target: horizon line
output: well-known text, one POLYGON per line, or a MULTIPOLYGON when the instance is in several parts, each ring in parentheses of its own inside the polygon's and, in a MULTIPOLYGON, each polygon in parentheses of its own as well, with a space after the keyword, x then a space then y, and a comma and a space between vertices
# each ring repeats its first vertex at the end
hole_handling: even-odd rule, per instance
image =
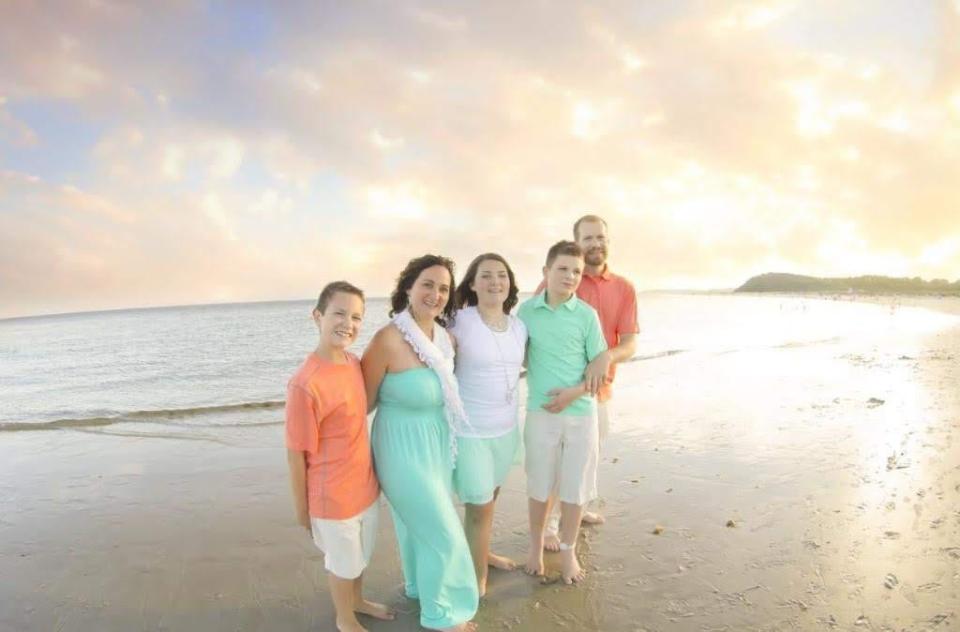
MULTIPOLYGON (((59 312, 48 312, 0 317, 0 322, 30 319, 52 318, 93 314, 106 314, 111 313, 171 309, 216 307, 263 304, 292 303, 314 301, 314 298, 288 298, 286 299, 264 299, 237 301, 162 304, 141 306, 116 307, 59 312)), ((721 289, 665 288, 637 290, 637 294, 672 293, 717 293, 732 292, 734 288, 721 289)), ((367 296, 365 300, 389 300, 389 296, 367 296)), ((526 294, 534 294, 531 292, 520 292, 521 295, 526 294)))

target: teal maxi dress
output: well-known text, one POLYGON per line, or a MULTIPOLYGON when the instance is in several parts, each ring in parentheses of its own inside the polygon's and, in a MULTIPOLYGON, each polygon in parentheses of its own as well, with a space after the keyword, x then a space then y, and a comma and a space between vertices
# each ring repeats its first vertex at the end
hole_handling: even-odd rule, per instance
POLYGON ((452 475, 449 435, 440 380, 431 368, 421 367, 385 375, 378 394, 378 410, 373 424, 372 439, 376 473, 382 489, 391 506, 407 596, 420 601, 420 622, 423 627, 437 629, 449 627, 471 620, 477 611, 479 594, 470 550, 451 495, 452 475))

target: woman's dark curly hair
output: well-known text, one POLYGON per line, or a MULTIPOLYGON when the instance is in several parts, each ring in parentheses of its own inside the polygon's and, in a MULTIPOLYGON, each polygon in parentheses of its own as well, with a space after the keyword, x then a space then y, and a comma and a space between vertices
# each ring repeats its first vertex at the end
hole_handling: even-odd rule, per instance
POLYGON ((461 309, 466 306, 474 306, 478 304, 478 298, 476 293, 470 286, 475 282, 480 263, 490 260, 497 261, 503 264, 506 269, 510 285, 507 297, 503 304, 503 311, 507 315, 518 302, 518 288, 513 271, 505 259, 497 253, 485 253, 478 256, 472 261, 456 291, 456 308, 461 309))
POLYGON ((441 314, 435 319, 437 323, 445 327, 452 323, 454 314, 456 310, 453 293, 456 285, 454 274, 455 265, 451 259, 437 255, 428 254, 410 260, 398 277, 396 286, 391 295, 391 308, 389 313, 391 317, 407 308, 409 304, 409 298, 407 293, 413 286, 419 276, 424 270, 436 266, 443 266, 450 273, 450 296, 441 314))

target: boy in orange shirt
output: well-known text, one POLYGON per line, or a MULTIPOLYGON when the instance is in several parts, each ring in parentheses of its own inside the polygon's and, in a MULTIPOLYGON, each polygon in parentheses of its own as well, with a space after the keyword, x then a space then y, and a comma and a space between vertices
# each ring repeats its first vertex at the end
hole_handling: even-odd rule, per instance
POLYGON ((367 424, 367 407, 364 383, 358 358, 345 350, 357 338, 364 315, 363 291, 348 283, 340 281, 328 284, 320 294, 312 315, 319 329, 319 343, 288 382, 286 406, 286 441, 292 488, 298 523, 310 533, 315 544, 324 554, 330 590, 336 611, 336 626, 342 632, 364 632, 354 613, 361 613, 390 621, 395 615, 385 606, 362 598, 362 572, 369 563, 377 534, 379 486, 374 474, 367 424))

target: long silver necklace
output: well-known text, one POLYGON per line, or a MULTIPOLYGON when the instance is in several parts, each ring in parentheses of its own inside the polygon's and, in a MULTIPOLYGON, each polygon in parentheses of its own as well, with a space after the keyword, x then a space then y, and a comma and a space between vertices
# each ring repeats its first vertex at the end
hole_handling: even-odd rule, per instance
POLYGON ((506 388, 505 395, 505 401, 508 405, 514 403, 519 382, 519 373, 512 385, 510 380, 505 357, 500 344, 498 333, 504 333, 510 330, 510 323, 508 315, 504 317, 505 324, 502 329, 496 328, 483 318, 478 309, 481 320, 490 332, 492 338, 493 338, 498 357, 499 358, 506 388))

